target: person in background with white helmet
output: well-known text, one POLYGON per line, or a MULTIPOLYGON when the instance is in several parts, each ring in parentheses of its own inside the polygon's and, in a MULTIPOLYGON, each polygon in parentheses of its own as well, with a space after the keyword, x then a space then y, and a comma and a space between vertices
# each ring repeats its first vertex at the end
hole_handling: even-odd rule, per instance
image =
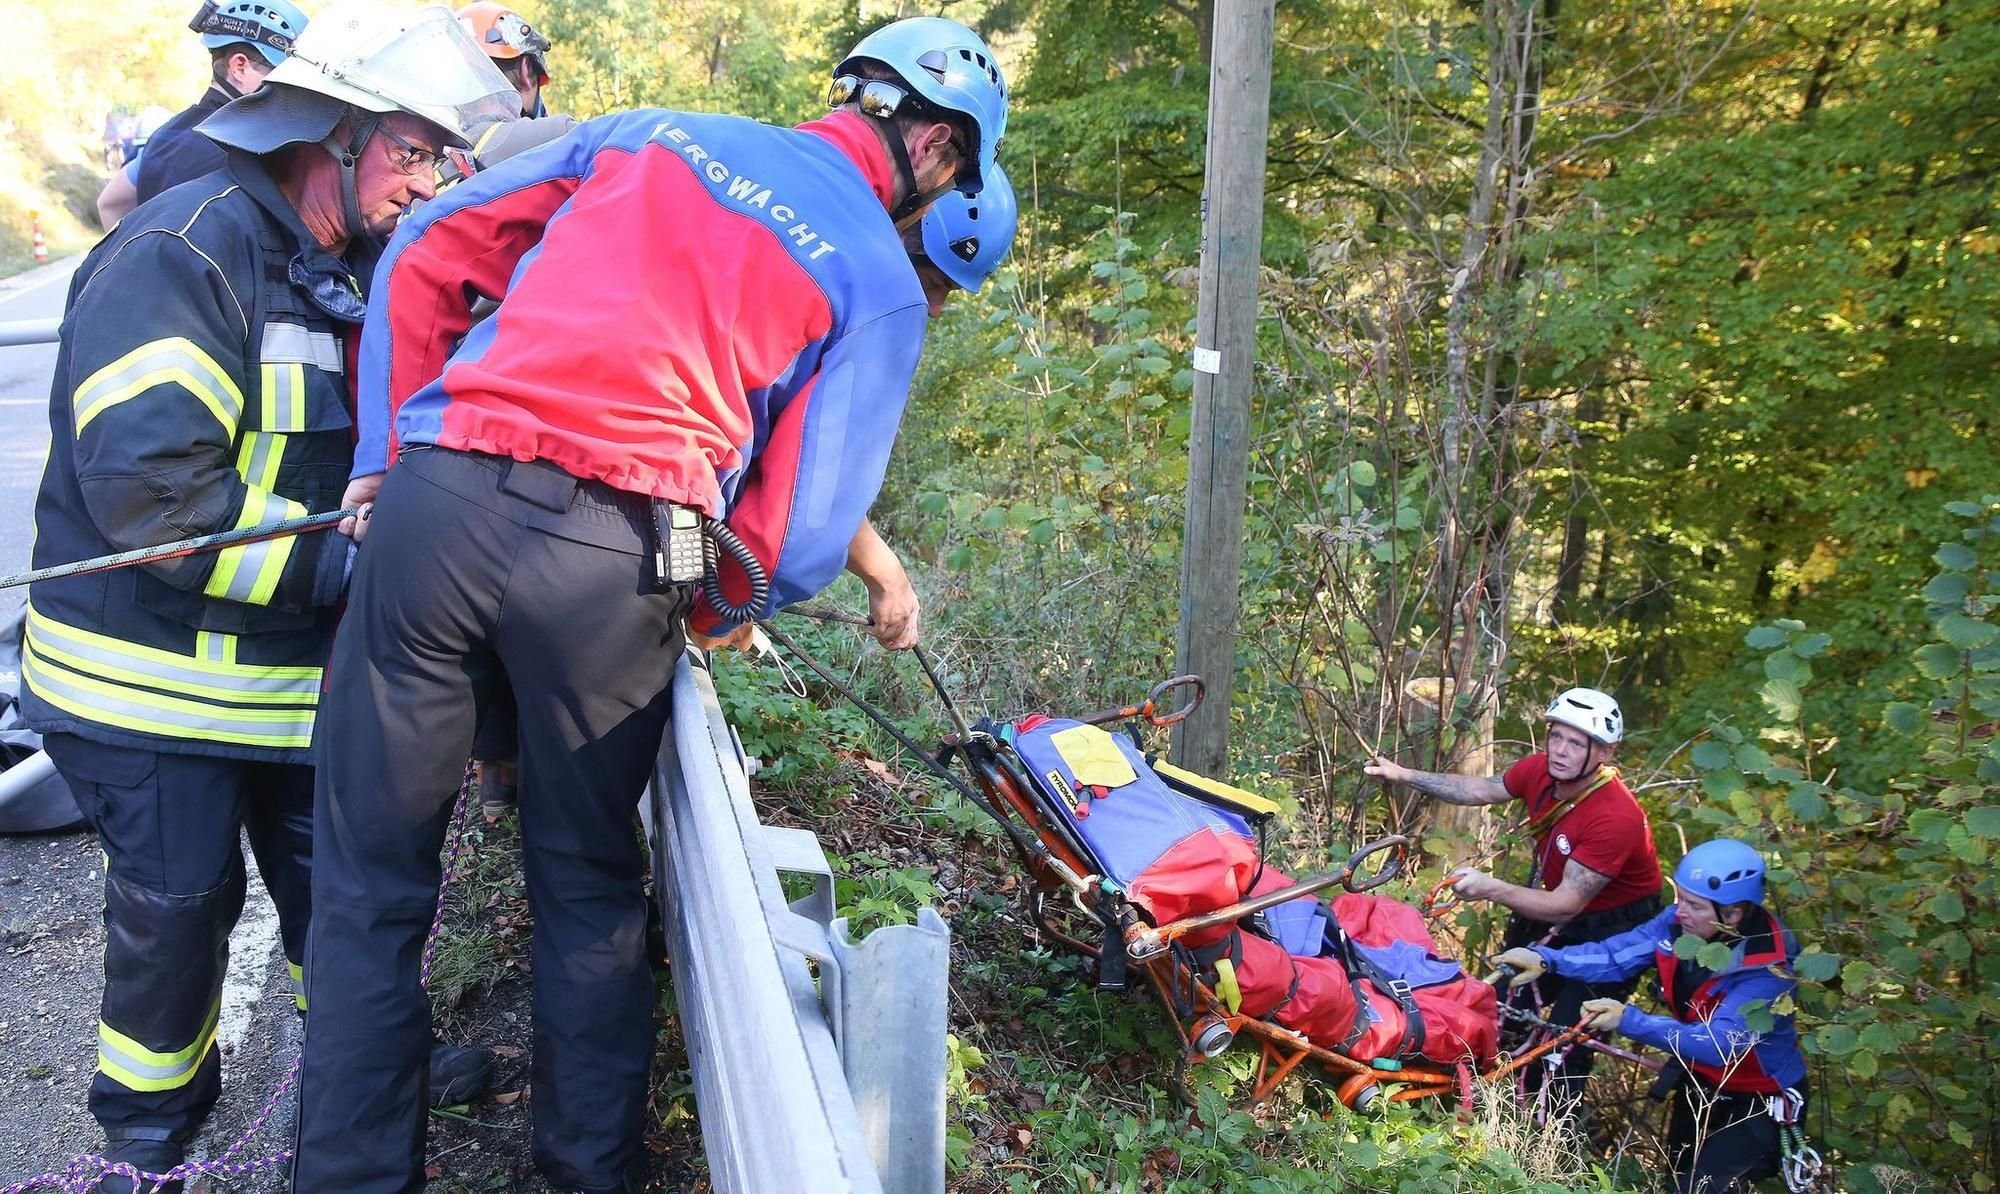
MULTIPOLYGON (((326 9, 257 92, 219 108, 199 129, 226 153, 224 168, 160 196, 126 219, 85 258, 71 285, 49 406, 52 442, 36 506, 35 563, 45 565, 336 509, 353 457, 347 369, 365 306, 366 266, 407 205, 428 195, 433 162, 477 117, 513 111, 514 93, 444 8, 405 13, 358 2, 326 9)), ((239 840, 247 829, 295 980, 305 959, 313 847, 311 746, 327 648, 352 555, 349 539, 328 533, 267 540, 136 568, 32 585, 23 648, 23 711, 97 832, 105 858, 105 979, 90 1108, 103 1127, 111 1162, 151 1174, 173 1172, 220 1092, 217 1021, 229 939, 247 891, 239 840)), ((129 1192, 136 1180, 120 1172, 98 1188, 129 1192)))
MULTIPOLYGON (((1474 868, 1462 868, 1451 876, 1459 899, 1497 903, 1512 911, 1504 942, 1509 947, 1540 941, 1557 946, 1599 941, 1648 921, 1659 911, 1663 881, 1649 820, 1611 762, 1625 726, 1616 699, 1594 688, 1572 688, 1555 697, 1543 714, 1548 730, 1546 749, 1518 761, 1501 776, 1485 777, 1418 771, 1378 756, 1363 767, 1366 774, 1407 785, 1452 805, 1472 806, 1521 801, 1534 851, 1528 883, 1516 885, 1474 868)), ((1586 999, 1629 995, 1632 982, 1604 984, 1566 978, 1549 996, 1546 1019, 1563 1026, 1574 1024, 1586 999)), ((1555 1093, 1569 1099, 1579 1094, 1594 1060, 1593 1050, 1571 1049, 1558 1076, 1566 1081, 1555 1093)))
POLYGON ((212 78, 209 88, 196 103, 163 121, 147 138, 144 153, 134 156, 106 185, 96 202, 102 226, 108 230, 139 204, 171 187, 220 169, 224 163, 223 151, 208 139, 195 134, 195 127, 225 104, 258 88, 267 74, 281 62, 307 23, 306 15, 290 0, 206 0, 189 24, 210 53, 212 78))
POLYGON ((1783 1126, 1803 1122, 1807 1070, 1790 1007, 1799 942, 1765 904, 1767 863, 1756 849, 1738 840, 1716 839, 1690 849, 1674 872, 1677 902, 1641 926, 1598 942, 1556 948, 1545 945, 1511 948, 1495 960, 1517 971, 1512 980, 1517 987, 1547 973, 1585 982, 1618 983, 1655 969, 1667 1015, 1648 1014, 1618 998, 1596 998, 1582 1004, 1583 1024, 1600 1035, 1616 1034, 1671 1054, 1676 1099, 1667 1142, 1677 1194, 1728 1194, 1778 1174, 1783 1161, 1810 1171, 1818 1163, 1797 1132, 1785 1140, 1783 1126), (1675 954, 1675 938, 1682 933, 1731 947, 1728 962, 1714 971, 1675 954), (1769 1026, 1752 1028, 1751 1017, 1759 1007, 1769 1026))

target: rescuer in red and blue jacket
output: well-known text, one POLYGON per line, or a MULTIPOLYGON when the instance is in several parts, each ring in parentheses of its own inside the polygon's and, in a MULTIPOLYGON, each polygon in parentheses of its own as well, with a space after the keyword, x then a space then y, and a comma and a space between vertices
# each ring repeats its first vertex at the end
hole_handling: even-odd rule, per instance
POLYGON ((1496 960, 1517 970, 1515 985, 1530 981, 1544 971, 1589 982, 1614 982, 1655 967, 1667 1015, 1650 1014, 1614 998, 1584 1002, 1580 1024, 1600 1033, 1613 1032, 1668 1053, 1688 1072, 1680 1087, 1669 1134, 1669 1154, 1676 1171, 1676 1194, 1720 1194, 1779 1173, 1781 1119, 1802 1117, 1807 1070, 1788 1003, 1797 983, 1790 966, 1799 949, 1797 940, 1764 905, 1765 859, 1752 847, 1731 839, 1716 839, 1688 851, 1674 874, 1678 901, 1641 927, 1598 941, 1557 948, 1534 946, 1508 950, 1496 960), (1679 933, 1731 946, 1729 962, 1713 971, 1675 953, 1679 933))
MULTIPOLYGON (((463 182, 406 218, 379 266, 362 348, 356 465, 344 504, 367 504, 353 527, 361 546, 322 709, 309 999, 293 1189, 313 1194, 418 1191, 423 1185, 422 1071, 431 1024, 419 977, 453 786, 501 668, 519 703, 523 864, 534 914, 533 1157, 554 1189, 637 1190, 653 1030, 642 859, 631 818, 663 736, 687 615, 699 632, 727 626, 659 561, 686 509, 723 521, 770 579, 759 617, 816 592, 839 573, 882 479, 924 333, 925 299, 898 232, 948 189, 979 191, 1005 123, 1005 86, 983 42, 956 22, 924 17, 877 30, 837 69, 829 116, 791 130, 732 117, 649 109, 604 117, 463 182), (474 325, 471 307, 484 299, 498 310, 474 325)), ((744 572, 723 574, 726 602, 746 600, 744 572)))

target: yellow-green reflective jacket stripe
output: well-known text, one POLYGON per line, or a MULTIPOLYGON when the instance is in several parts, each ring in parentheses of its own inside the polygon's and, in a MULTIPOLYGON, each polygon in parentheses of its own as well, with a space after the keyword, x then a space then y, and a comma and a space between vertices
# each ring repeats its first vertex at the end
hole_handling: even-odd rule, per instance
MULTIPOLYGON (((208 596, 259 605, 268 605, 296 542, 296 536, 289 535, 216 551, 214 569, 203 591, 208 596)), ((303 505, 260 488, 249 488, 235 530, 268 522, 303 517, 307 511, 303 505)))
MULTIPOLYGON (((238 636, 219 632, 197 631, 195 638, 195 658, 200 661, 235 666, 238 636)), ((255 669, 259 674, 274 671, 318 671, 318 669, 255 669)), ((152 651, 148 648, 134 648, 143 651, 152 651)), ((117 640, 109 640, 115 644, 117 640)))
POLYGON ((312 708, 234 709, 174 697, 100 680, 66 669, 43 657, 30 638, 23 653, 22 677, 42 700, 79 718, 112 727, 161 736, 272 748, 304 748, 310 745, 313 721, 312 708))
POLYGON ((215 415, 229 438, 234 439, 245 404, 240 387, 204 350, 185 338, 175 337, 145 343, 89 376, 75 391, 73 399, 75 433, 80 435, 89 422, 102 412, 161 385, 176 384, 207 407, 215 415))
POLYGON ((304 366, 296 363, 266 363, 260 366, 261 387, 259 421, 262 431, 297 431, 306 429, 306 383, 304 366))
POLYGON ((315 706, 322 684, 322 670, 317 667, 268 667, 234 663, 234 636, 198 633, 197 650, 206 645, 216 653, 208 657, 193 657, 129 643, 67 625, 29 605, 26 637, 31 649, 50 662, 106 680, 168 690, 183 697, 210 697, 235 704, 315 706))
POLYGON ((270 490, 275 488, 279 468, 288 439, 287 434, 249 431, 242 436, 237 462, 237 470, 247 485, 255 489, 270 490))
POLYGON ((179 1088, 191 1081, 214 1044, 218 1026, 220 1002, 219 997, 211 1006, 203 1027, 194 1042, 182 1049, 170 1053, 154 1052, 100 1020, 99 1071, 132 1090, 154 1092, 179 1088))
POLYGON ((300 964, 287 961, 287 967, 293 987, 294 998, 297 1009, 302 1012, 307 1010, 308 1006, 302 967, 300 964))
POLYGON ((343 353, 340 340, 333 333, 311 330, 300 324, 273 322, 266 324, 260 348, 260 361, 265 364, 296 364, 311 365, 325 372, 339 374, 344 372, 343 353))

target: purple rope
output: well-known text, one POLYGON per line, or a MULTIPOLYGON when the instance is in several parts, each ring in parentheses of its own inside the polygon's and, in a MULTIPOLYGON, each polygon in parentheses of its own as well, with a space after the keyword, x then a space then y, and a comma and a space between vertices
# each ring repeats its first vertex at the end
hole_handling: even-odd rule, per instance
MULTIPOLYGON (((213 1160, 183 1163, 162 1174, 143 1171, 126 1162, 113 1163, 101 1155, 87 1154, 75 1157, 63 1171, 52 1171, 0 1188, 0 1194, 23 1194, 39 1188, 52 1187, 69 1194, 89 1194, 108 1176, 119 1175, 131 1180, 140 1194, 159 1191, 166 1183, 206 1175, 238 1178, 283 1165, 293 1157, 290 1149, 245 1161, 232 1160, 261 1132, 297 1082, 303 1058, 296 1058, 255 1118, 234 1143, 213 1160)), ((420 984, 428 991, 433 955, 445 914, 447 892, 454 879, 464 843, 466 818, 474 777, 474 764, 469 759, 449 823, 442 879, 436 907, 422 957, 420 984)))
POLYGON ((448 890, 456 876, 456 870, 464 843, 466 821, 475 774, 475 762, 468 759, 449 824, 444 856, 443 877, 439 886, 433 919, 425 945, 420 966, 420 985, 428 992, 435 949, 445 914, 448 890))

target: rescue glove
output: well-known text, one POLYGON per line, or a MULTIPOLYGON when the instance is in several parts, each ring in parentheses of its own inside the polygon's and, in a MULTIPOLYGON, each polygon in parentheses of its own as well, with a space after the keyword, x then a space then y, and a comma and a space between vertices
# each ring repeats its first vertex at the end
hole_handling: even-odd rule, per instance
POLYGON ((1622 1000, 1607 998, 1598 998, 1585 1001, 1580 1008, 1579 1026, 1595 1034, 1604 1035, 1616 1030, 1621 1022, 1626 1006, 1622 1000))
POLYGON ((1534 981, 1547 970, 1547 964, 1542 955, 1535 950, 1523 947, 1517 947, 1505 951, 1493 959, 1493 965, 1514 969, 1515 973, 1508 979, 1509 987, 1519 987, 1534 981))

